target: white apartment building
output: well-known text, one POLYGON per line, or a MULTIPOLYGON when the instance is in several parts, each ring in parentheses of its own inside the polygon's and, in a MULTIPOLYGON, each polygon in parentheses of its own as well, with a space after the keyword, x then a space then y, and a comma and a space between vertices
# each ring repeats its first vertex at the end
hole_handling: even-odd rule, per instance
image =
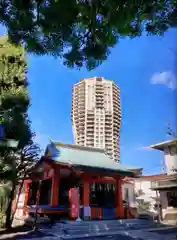
POLYGON ((164 174, 158 174, 156 175, 142 176, 139 178, 133 180, 134 182, 134 187, 135 193, 139 193, 137 192, 142 191, 143 193, 142 199, 145 201, 150 203, 150 207, 149 211, 151 212, 155 212, 154 205, 155 205, 157 201, 157 197, 156 192, 151 189, 152 185, 152 181, 155 181, 160 179, 164 177, 166 175, 164 174))
POLYGON ((171 222, 175 222, 177 225, 177 203, 176 205, 177 199, 177 171, 176 173, 177 165, 177 139, 173 139, 168 141, 156 144, 150 146, 150 148, 158 150, 164 153, 163 159, 164 157, 164 164, 163 168, 166 173, 156 174, 158 175, 141 176, 138 178, 128 180, 134 183, 134 189, 137 194, 140 190, 145 194, 141 195, 143 200, 150 203, 150 207, 149 212, 156 212, 154 205, 160 203, 162 210, 162 220, 170 219, 171 222))
POLYGON ((168 141, 152 145, 150 147, 156 150, 163 152, 164 156, 164 162, 166 173, 164 177, 160 179, 154 180, 152 181, 151 188, 158 193, 159 193, 159 200, 161 204, 162 208, 162 219, 169 224, 177 224, 177 139, 173 139, 168 141))
POLYGON ((75 144, 85 146, 105 149, 107 153, 110 157, 116 161, 120 162, 120 135, 121 117, 120 94, 120 89, 114 82, 110 80, 106 80, 102 77, 92 77, 94 78, 83 79, 81 80, 73 86, 72 103, 72 122, 75 144))

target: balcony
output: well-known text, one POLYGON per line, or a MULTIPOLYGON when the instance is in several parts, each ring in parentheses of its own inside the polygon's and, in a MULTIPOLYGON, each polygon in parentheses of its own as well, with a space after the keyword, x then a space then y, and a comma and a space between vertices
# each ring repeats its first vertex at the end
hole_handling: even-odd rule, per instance
POLYGON ((91 122, 90 123, 94 122, 94 118, 95 120, 94 116, 90 116, 88 117, 87 115, 87 122, 91 122))
POLYGON ((103 94, 97 94, 96 96, 96 100, 100 99, 104 100, 104 98, 103 94))
POLYGON ((86 106, 80 106, 82 105, 78 106, 78 111, 81 112, 79 111, 84 111, 85 107, 86 106))
POLYGON ((88 117, 90 115, 94 115, 94 114, 93 110, 87 110, 88 117))
POLYGON ((93 132, 94 134, 94 127, 91 127, 87 125, 86 130, 87 132, 91 132, 92 133, 93 132))
POLYGON ((86 137, 87 139, 92 140, 94 139, 94 133, 88 133, 87 131, 86 137))
POLYGON ((105 127, 105 132, 113 133, 111 132, 113 132, 111 127, 107 128, 109 127, 105 127))
POLYGON ((105 142, 106 142, 110 145, 111 144, 112 146, 112 136, 105 136, 105 142))
POLYGON ((111 115, 106 114, 105 119, 109 121, 110 120, 112 120, 112 116, 114 115, 110 114, 111 115))
POLYGON ((77 131, 79 135, 84 135, 84 129, 79 129, 78 127, 77 131))
POLYGON ((119 124, 119 127, 121 123, 121 119, 117 118, 114 118, 113 121, 115 124, 119 124))
POLYGON ((121 118, 121 114, 118 112, 114 112, 113 117, 114 118, 122 119, 121 118))
POLYGON ((98 84, 100 83, 96 83, 96 89, 104 89, 103 84, 102 83, 98 84))
POLYGON ((113 122, 110 120, 105 120, 105 126, 108 125, 106 126, 111 126, 113 122))
POLYGON ((87 134, 86 137, 87 140, 93 142, 94 140, 94 134, 90 135, 92 134, 88 135, 90 134, 87 134))
POLYGON ((173 180, 169 181, 171 180, 156 181, 152 181, 151 184, 151 189, 156 190, 166 190, 172 188, 177 188, 177 179, 175 180, 173 180))
POLYGON ((100 106, 104 107, 103 100, 97 100, 95 104, 97 108, 98 105, 102 105, 100 106))
POLYGON ((114 108, 113 106, 113 115, 117 115, 121 117, 121 109, 117 108, 114 108))
POLYGON ((87 114, 87 119, 90 120, 94 119, 94 114, 87 114))

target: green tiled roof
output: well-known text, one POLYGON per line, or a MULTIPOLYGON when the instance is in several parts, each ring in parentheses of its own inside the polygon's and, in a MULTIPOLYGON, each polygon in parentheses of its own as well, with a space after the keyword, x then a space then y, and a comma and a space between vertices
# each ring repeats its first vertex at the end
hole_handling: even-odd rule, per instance
POLYGON ((105 153, 104 150, 92 148, 77 146, 79 145, 72 145, 60 143, 52 142, 47 147, 46 152, 46 156, 47 156, 51 159, 61 164, 69 164, 73 166, 93 169, 93 168, 107 171, 111 171, 119 173, 119 174, 127 176, 134 175, 132 171, 124 165, 117 163, 113 160, 108 157, 105 153))

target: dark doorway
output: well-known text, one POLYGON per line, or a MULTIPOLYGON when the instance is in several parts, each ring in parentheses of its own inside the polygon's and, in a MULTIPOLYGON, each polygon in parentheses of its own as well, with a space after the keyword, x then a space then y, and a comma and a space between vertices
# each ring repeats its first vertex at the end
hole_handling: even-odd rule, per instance
POLYGON ((39 182, 31 182, 33 183, 29 184, 29 195, 27 205, 35 205, 36 203, 36 196, 39 184, 39 182))
POLYGON ((41 184, 40 194, 40 198, 39 203, 41 205, 49 205, 51 200, 51 192, 52 180, 51 178, 49 179, 43 180, 41 184))
POLYGON ((59 191, 59 204, 63 206, 69 207, 69 199, 68 192, 70 188, 70 184, 71 185, 69 180, 65 178, 61 178, 60 180, 59 191))
POLYGON ((176 190, 168 191, 167 194, 168 206, 172 207, 177 208, 177 190, 175 189, 176 190))

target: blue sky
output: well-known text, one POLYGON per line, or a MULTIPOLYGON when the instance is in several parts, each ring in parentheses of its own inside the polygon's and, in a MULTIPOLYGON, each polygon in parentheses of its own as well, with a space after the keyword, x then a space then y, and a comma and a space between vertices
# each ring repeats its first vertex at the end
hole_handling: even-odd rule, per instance
POLYGON ((117 46, 113 49, 107 61, 95 70, 90 72, 84 69, 79 71, 74 69, 69 69, 61 65, 60 61, 48 56, 39 57, 33 56, 28 56, 28 77, 30 85, 29 89, 32 105, 30 108, 29 113, 33 128, 36 132, 36 139, 41 145, 43 149, 48 142, 48 137, 54 140, 69 143, 73 143, 73 137, 70 117, 72 94, 72 86, 82 78, 94 76, 101 76, 115 81, 121 90, 122 119, 121 138, 121 162, 126 164, 144 168, 144 174, 152 174, 160 171, 160 164, 163 156, 160 152, 146 149, 146 146, 169 139, 166 133, 166 123, 170 124, 172 128, 176 130, 176 111, 175 107, 176 93, 176 56, 175 51, 176 30, 169 30, 163 37, 151 36, 144 36, 132 40, 128 39, 122 39, 117 46))

